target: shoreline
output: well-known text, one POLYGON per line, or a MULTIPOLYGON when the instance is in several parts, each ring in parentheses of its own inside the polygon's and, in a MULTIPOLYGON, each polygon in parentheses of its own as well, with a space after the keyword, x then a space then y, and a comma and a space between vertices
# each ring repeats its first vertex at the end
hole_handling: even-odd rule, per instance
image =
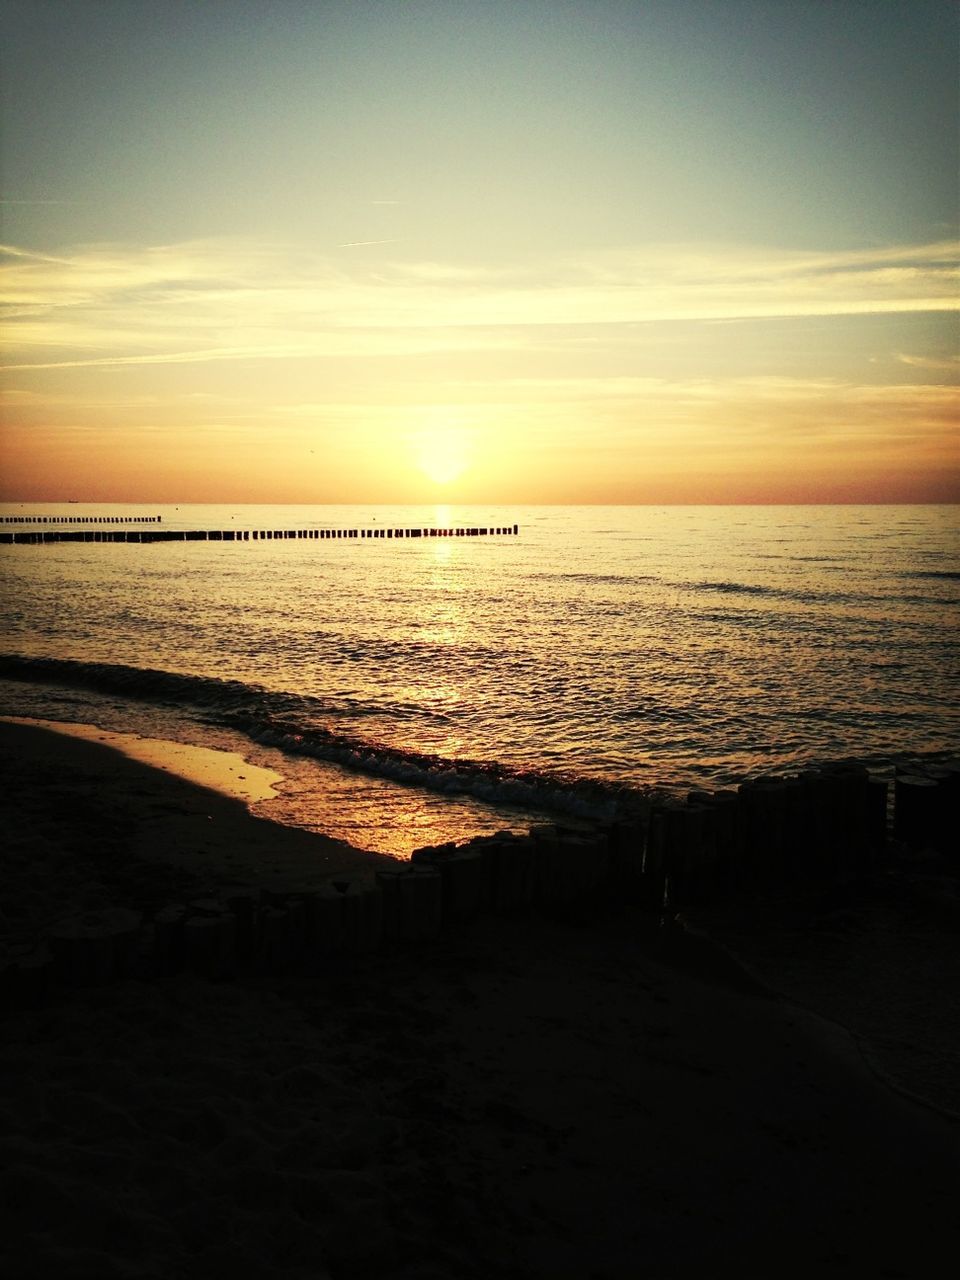
MULTIPOLYGON (((365 737, 363 728, 343 730, 337 718, 324 727, 286 704, 293 694, 229 678, 106 661, 7 652, 0 654, 0 679, 27 690, 31 699, 48 688, 107 701, 118 698, 147 715, 164 708, 190 721, 196 715, 191 703, 209 701, 224 718, 221 728, 231 732, 230 716, 239 685, 256 704, 233 731, 262 749, 274 749, 285 757, 333 767, 373 784, 411 786, 439 798, 534 812, 538 822, 549 814, 600 819, 625 796, 641 801, 650 794, 677 795, 705 788, 732 788, 750 777, 794 773, 853 761, 878 776, 952 763, 956 756, 956 733, 912 739, 905 745, 889 740, 879 743, 855 731, 832 741, 808 741, 781 752, 762 742, 745 751, 742 743, 712 755, 701 748, 693 760, 685 746, 666 756, 659 745, 628 762, 622 757, 598 774, 576 760, 514 754, 503 760, 502 746, 510 724, 501 726, 498 739, 464 754, 438 755, 428 743, 365 737)), ((14 695, 8 714, 17 718, 25 704, 14 695)), ((53 721, 58 717, 44 709, 32 714, 53 721)))
POLYGON ((280 773, 253 764, 239 753, 187 744, 141 734, 106 730, 93 723, 60 721, 33 717, 2 715, 0 722, 42 729, 54 733, 100 744, 118 751, 127 758, 159 770, 171 772, 186 781, 221 793, 250 805, 277 797, 276 785, 285 781, 280 773))
MULTIPOLYGON (((0 1241, 0 1259, 12 1273, 141 1277, 237 1275, 442 1280, 502 1277, 632 1280, 638 1274, 700 1277, 722 1256, 749 1274, 916 1274, 917 1263, 954 1248, 958 1126, 897 1096, 869 1071, 853 1036, 808 1009, 756 989, 679 939, 673 956, 639 927, 635 912, 620 909, 593 921, 491 916, 417 946, 395 945, 313 977, 264 975, 217 983, 187 974, 59 990, 42 1007, 6 1013, 1 1054, 4 1190, 19 1227, 0 1241)), ((131 761, 101 745, 21 726, 0 725, 5 807, 14 838, 5 853, 4 928, 18 902, 26 916, 137 893, 167 897, 251 873, 279 878, 281 864, 368 876, 390 860, 258 819, 241 804, 131 761)), ((825 979, 834 986, 846 969, 835 954, 825 979)))
POLYGON ((15 867, 16 880, 7 884, 8 900, 18 892, 30 906, 26 920, 55 918, 57 907, 91 908, 98 904, 143 907, 165 903, 177 891, 197 898, 232 887, 273 886, 287 883, 322 884, 341 874, 370 880, 376 869, 394 865, 394 859, 301 829, 281 825, 251 813, 244 801, 134 759, 103 743, 38 727, 4 721, 0 723, 0 744, 5 770, 4 805, 11 849, 24 854, 15 867), (45 856, 56 870, 53 875, 39 867, 45 856))

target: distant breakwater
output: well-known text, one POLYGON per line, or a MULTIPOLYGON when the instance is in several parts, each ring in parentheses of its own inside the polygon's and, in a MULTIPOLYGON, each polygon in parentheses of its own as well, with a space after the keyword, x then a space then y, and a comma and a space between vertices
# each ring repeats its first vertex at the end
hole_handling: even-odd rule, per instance
POLYGON ((69 515, 15 516, 0 516, 0 523, 18 525, 89 525, 148 524, 158 524, 162 522, 162 516, 158 515, 96 515, 69 515))
MULTIPOLYGON (((123 528, 94 528, 74 529, 50 528, 0 532, 0 544, 31 545, 66 543, 142 543, 211 541, 234 542, 288 540, 387 539, 391 540, 469 537, 514 536, 519 535, 519 525, 507 526, 487 526, 342 528, 194 530, 123 528)), ((143 517, 144 522, 160 522, 160 517, 143 517)))

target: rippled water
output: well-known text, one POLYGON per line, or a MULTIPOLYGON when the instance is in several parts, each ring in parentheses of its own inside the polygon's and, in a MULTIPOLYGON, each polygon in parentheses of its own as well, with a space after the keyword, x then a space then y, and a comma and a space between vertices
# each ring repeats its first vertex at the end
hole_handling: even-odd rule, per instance
POLYGON ((310 810, 310 797, 336 773, 343 834, 371 846, 401 848, 444 832, 503 823, 506 804, 600 806, 618 785, 727 783, 749 773, 851 755, 873 762, 956 751, 960 541, 956 507, 153 508, 33 507, 28 514, 162 514, 164 527, 229 529, 520 524, 517 538, 166 543, 153 545, 71 544, 0 548, 7 616, 0 648, 10 656, 64 660, 72 665, 41 669, 5 662, 0 709, 151 730, 217 741, 239 735, 283 756, 292 782, 288 818, 330 827, 329 803, 310 810), (446 790, 466 796, 454 819, 428 795, 446 790), (142 675, 143 669, 196 678, 180 682, 142 675), (373 834, 391 824, 404 835, 373 834))

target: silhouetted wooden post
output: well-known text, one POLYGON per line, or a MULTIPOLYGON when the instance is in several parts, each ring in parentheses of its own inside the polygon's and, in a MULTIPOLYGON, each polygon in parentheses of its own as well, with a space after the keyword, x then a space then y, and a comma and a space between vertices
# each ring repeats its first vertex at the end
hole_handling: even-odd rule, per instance
POLYGON ((671 810, 676 807, 676 803, 667 801, 655 805, 651 812, 640 887, 640 900, 648 908, 659 912, 663 910, 668 887, 668 870, 671 857, 670 850, 673 834, 671 827, 671 810))
POLYGON ((414 939, 434 937, 441 931, 443 915, 442 880, 439 870, 424 866, 413 866, 410 875, 402 879, 400 888, 404 937, 414 939))
POLYGON ((389 869, 376 872, 376 882, 381 894, 382 902, 382 937, 390 942, 402 938, 402 908, 400 888, 400 877, 405 874, 409 874, 409 869, 398 868, 397 870, 389 869))
POLYGON ((153 917, 154 947, 158 974, 167 977, 180 971, 182 959, 182 936, 184 923, 188 915, 186 906, 179 904, 173 904, 159 910, 153 917))
POLYGON ((480 851, 466 847, 452 851, 437 861, 442 880, 443 912, 445 926, 453 926, 475 917, 481 910, 483 894, 483 863, 480 851))
POLYGON ((223 904, 214 903, 193 908, 183 927, 183 951, 185 968, 194 973, 211 978, 221 977, 234 972, 237 928, 235 917, 223 904))
POLYGON ((889 787, 886 779, 878 777, 871 777, 868 783, 867 806, 867 841, 868 849, 875 860, 882 855, 886 847, 889 795, 889 787))
POLYGON ((931 847, 936 827, 936 812, 938 805, 938 784, 934 779, 916 774, 898 774, 894 782, 894 835, 897 840, 916 851, 931 847))

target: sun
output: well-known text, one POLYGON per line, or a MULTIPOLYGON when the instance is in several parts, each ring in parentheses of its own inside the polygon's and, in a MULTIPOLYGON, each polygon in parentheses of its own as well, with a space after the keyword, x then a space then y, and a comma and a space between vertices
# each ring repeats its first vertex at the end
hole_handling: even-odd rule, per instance
POLYGON ((419 470, 430 480, 439 486, 445 486, 453 483, 467 471, 470 461, 469 444, 465 435, 455 428, 435 427, 422 432, 417 436, 416 462, 419 470))

